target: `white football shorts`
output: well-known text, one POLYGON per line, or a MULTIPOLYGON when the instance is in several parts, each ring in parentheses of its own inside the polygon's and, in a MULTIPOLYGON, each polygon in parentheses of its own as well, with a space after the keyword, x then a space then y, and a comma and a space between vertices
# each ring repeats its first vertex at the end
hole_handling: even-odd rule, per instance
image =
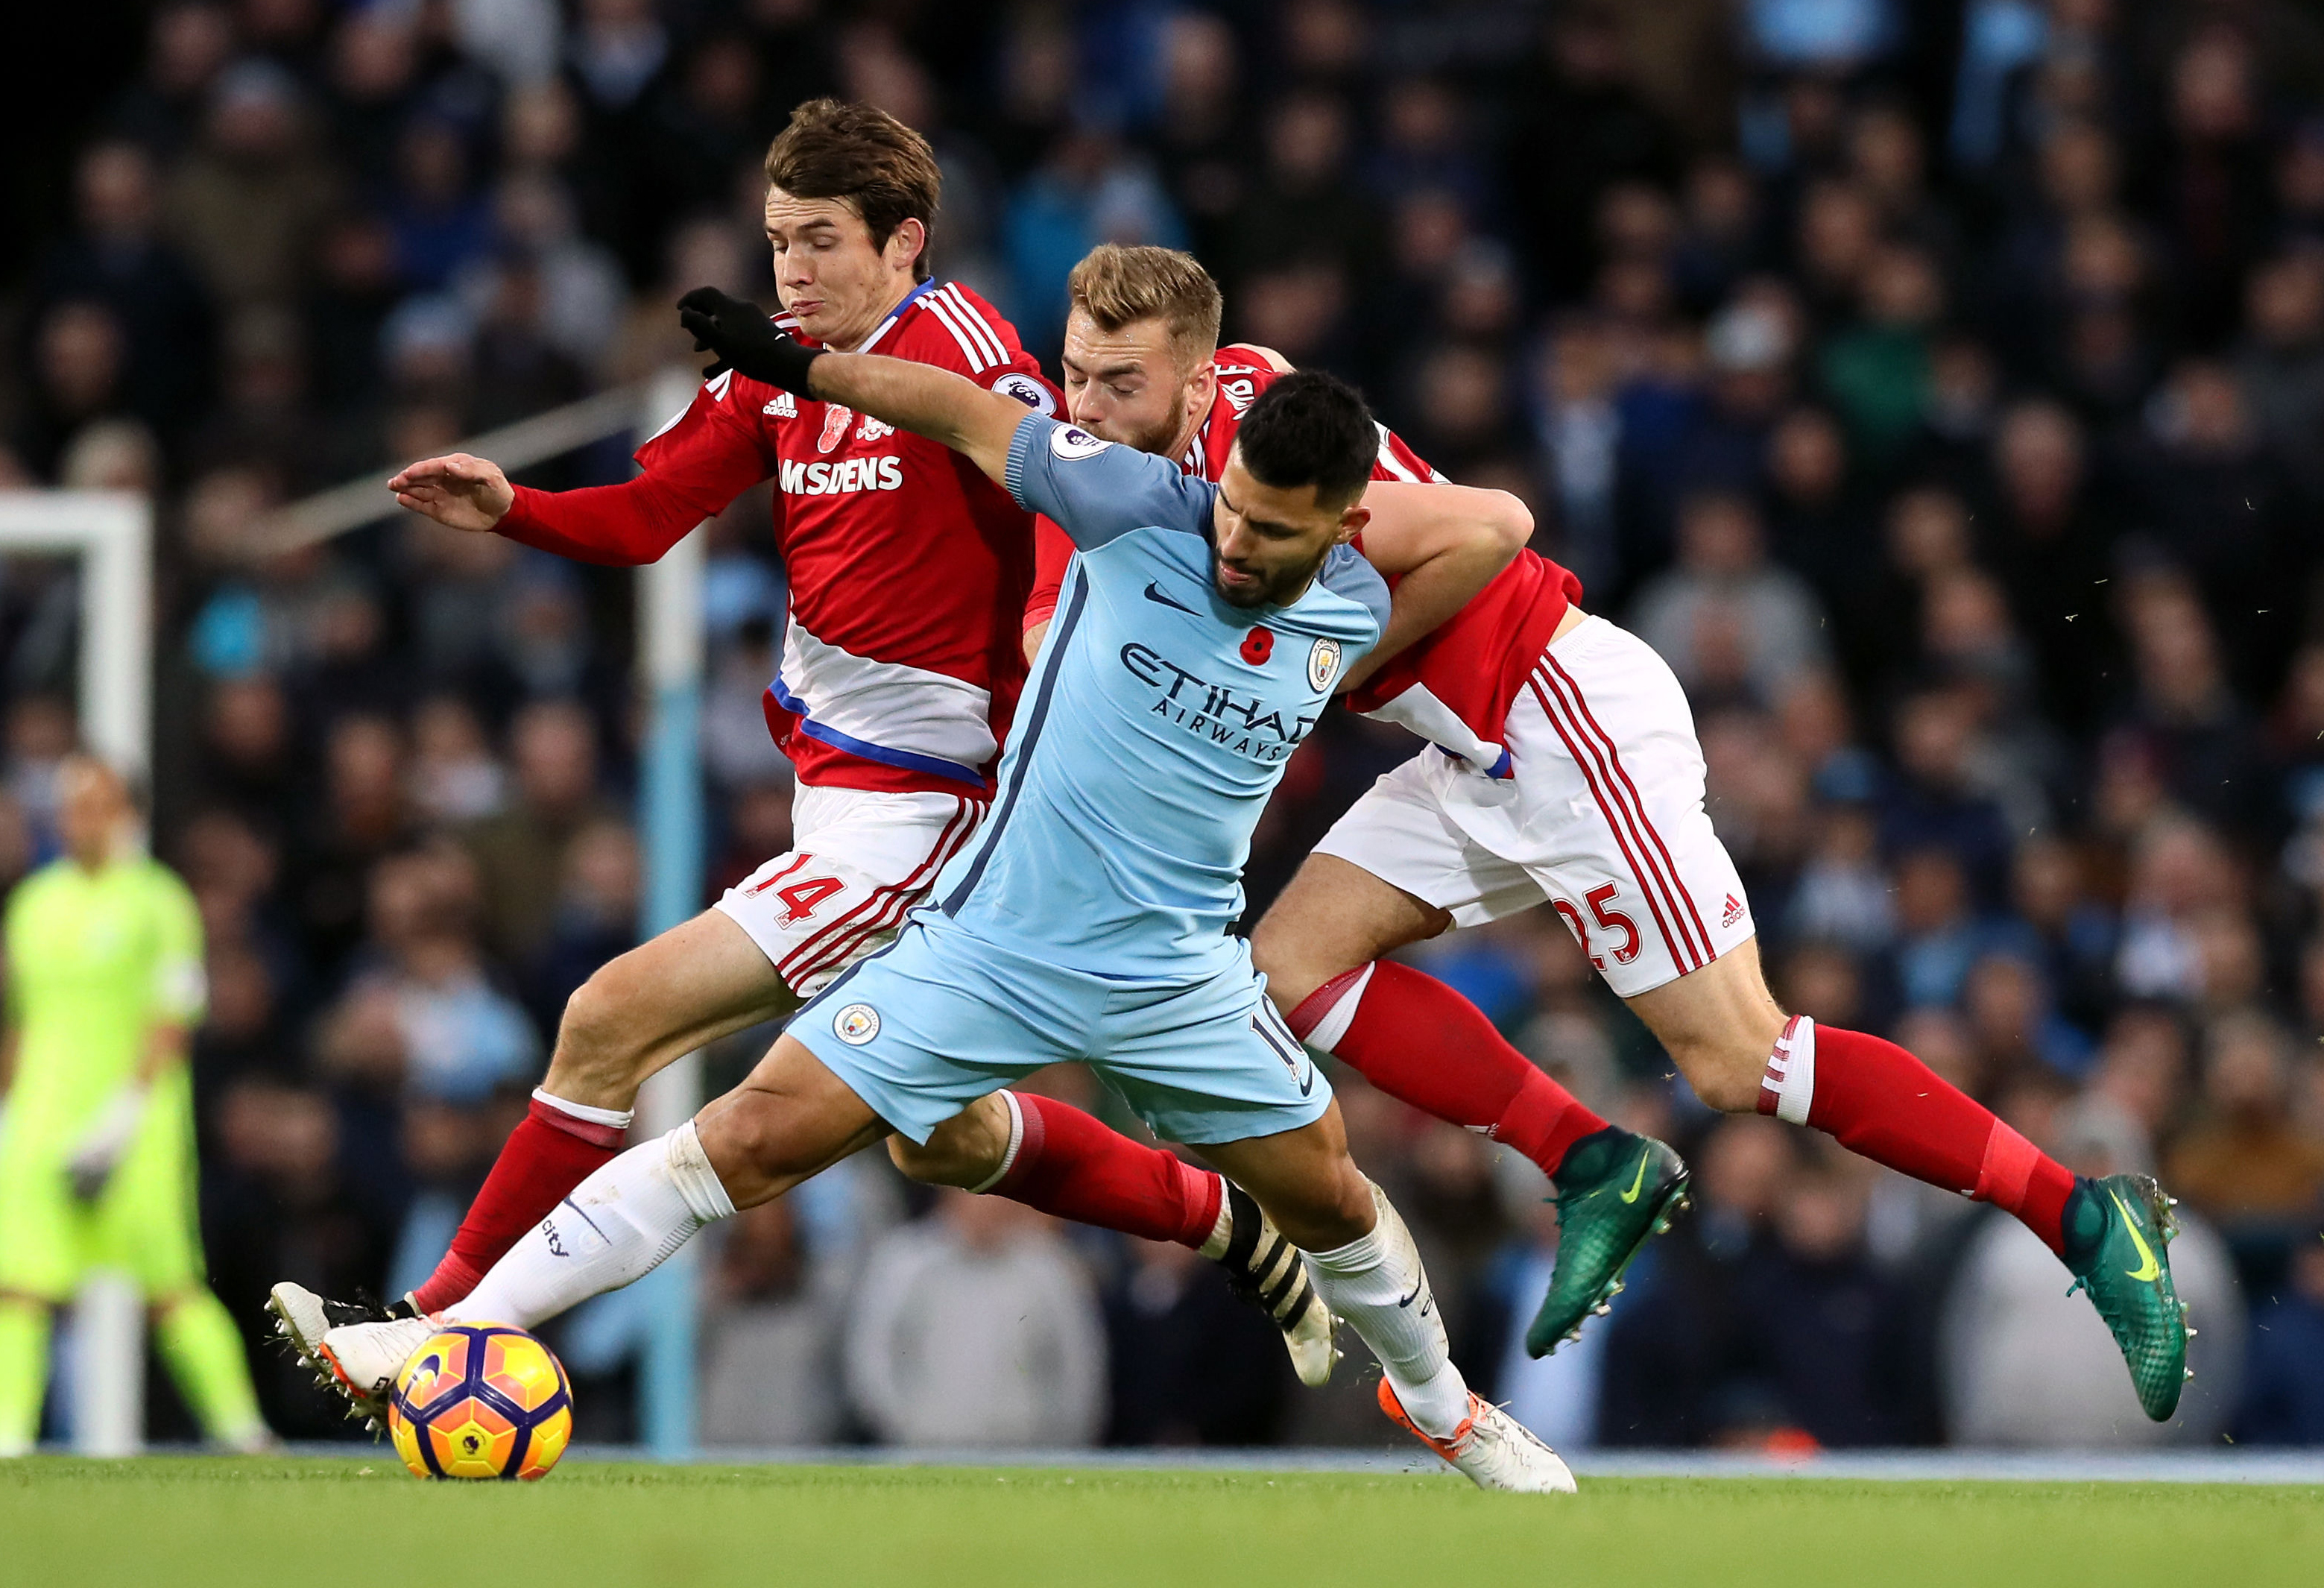
POLYGON ((811 998, 848 966, 888 944, 910 910, 925 901, 940 870, 972 836, 989 807, 984 799, 932 792, 883 792, 834 787, 801 786, 792 806, 794 846, 725 892, 714 907, 740 925, 767 956, 787 985, 801 998, 811 998))
POLYGON ((1620 996, 1634 997, 1699 968, 1755 935, 1741 880, 1704 811, 1705 766, 1684 691, 1667 665, 1645 642, 1604 620, 1590 616, 1546 650, 1510 709, 1505 732, 1513 776, 1494 780, 1432 747, 1379 779, 1316 846, 1474 926, 1550 902, 1608 983, 1620 996))

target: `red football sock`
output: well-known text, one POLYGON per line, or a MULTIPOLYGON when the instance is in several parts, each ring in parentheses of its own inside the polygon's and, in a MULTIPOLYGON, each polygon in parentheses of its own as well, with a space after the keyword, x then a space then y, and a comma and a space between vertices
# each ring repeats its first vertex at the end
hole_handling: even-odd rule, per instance
POLYGON ((578 1119, 536 1096, 525 1119, 512 1132, 453 1240, 450 1250, 412 1298, 420 1312, 431 1314, 466 1297, 491 1267, 528 1231, 541 1222, 575 1186, 622 1150, 623 1128, 578 1119))
POLYGON ((1383 1092, 1441 1120, 1489 1133, 1529 1158, 1553 1178, 1572 1143, 1608 1125, 1511 1046, 1473 1004, 1442 982, 1397 962, 1377 961, 1342 974, 1318 988, 1292 1012, 1287 1022, 1301 1040, 1349 1064, 1383 1092))
POLYGON ((1113 1131, 1083 1111, 1045 1096, 1011 1092, 1022 1132, 998 1178, 985 1189, 1063 1218, 1148 1239, 1201 1248, 1217 1223, 1225 1188, 1221 1176, 1189 1165, 1170 1153, 1142 1145, 1113 1131))
POLYGON ((1991 1203, 2015 1215, 2056 1251, 2062 1250, 2061 1214, 2075 1182, 2072 1174, 1972 1098, 1956 1089, 1903 1048, 1870 1034, 1818 1025, 1805 1017, 1794 1017, 1778 1040, 1763 1077, 1757 1111, 1822 1130, 1858 1154, 1927 1183, 1991 1203))

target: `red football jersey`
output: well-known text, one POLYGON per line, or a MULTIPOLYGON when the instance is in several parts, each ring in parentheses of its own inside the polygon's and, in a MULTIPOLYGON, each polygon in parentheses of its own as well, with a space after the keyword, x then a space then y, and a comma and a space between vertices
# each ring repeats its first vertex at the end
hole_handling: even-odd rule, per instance
MULTIPOLYGON (((961 454, 841 406, 801 398, 729 372, 705 383, 686 412, 637 450, 643 475, 624 485, 560 494, 523 491, 501 531, 530 544, 602 561, 647 562, 758 480, 776 479, 772 530, 788 577, 790 609, 779 669, 765 697, 767 722, 806 783, 879 789, 986 793, 1026 672, 1017 620, 1033 577, 1030 516, 961 454), (618 504, 592 499, 626 493, 618 504)), ((1056 395, 1003 317, 964 286, 923 282, 860 348, 953 370, 1045 412, 1056 411, 1056 395)), ((776 324, 814 346, 788 315, 776 324)))
MULTIPOLYGON (((1499 774, 1508 771, 1501 740, 1509 706, 1571 605, 1581 600, 1582 586, 1572 572, 1526 549, 1451 620, 1392 659, 1347 698, 1351 709, 1400 724, 1499 774)), ((1242 412, 1281 373, 1252 347, 1230 345, 1217 353, 1218 389, 1209 413, 1180 462, 1187 471, 1215 483, 1223 470, 1242 412)), ((1050 619, 1074 546, 1047 518, 1036 518, 1038 577, 1023 619, 1027 629, 1050 619)), ((1372 479, 1434 483, 1442 477, 1400 438, 1382 426, 1372 479)))

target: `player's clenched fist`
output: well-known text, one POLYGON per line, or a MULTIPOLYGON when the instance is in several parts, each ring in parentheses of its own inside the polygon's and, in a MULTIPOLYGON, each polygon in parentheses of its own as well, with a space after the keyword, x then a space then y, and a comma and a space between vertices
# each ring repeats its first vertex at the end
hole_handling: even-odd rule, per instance
POLYGON ((515 493, 502 469, 491 461, 466 454, 456 453, 411 464, 387 482, 401 505, 458 531, 489 532, 511 509, 515 493))
POLYGON ((696 351, 715 352, 718 360, 705 374, 714 374, 729 367, 752 379, 804 396, 812 396, 807 384, 807 368, 823 350, 806 348, 775 327, 756 305, 710 287, 693 289, 678 301, 681 326, 696 338, 696 351))

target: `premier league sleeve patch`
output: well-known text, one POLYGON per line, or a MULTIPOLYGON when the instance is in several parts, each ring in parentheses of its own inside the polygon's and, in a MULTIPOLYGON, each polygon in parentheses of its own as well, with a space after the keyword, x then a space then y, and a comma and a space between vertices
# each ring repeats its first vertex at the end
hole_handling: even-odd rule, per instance
POLYGON ((1010 371, 1001 374, 991 382, 990 389, 1022 402, 1036 412, 1053 417, 1056 412, 1055 402, 1049 388, 1040 380, 1021 371, 1010 371))
POLYGON ((1072 460, 1093 457, 1106 450, 1111 444, 1075 426, 1061 425, 1052 429, 1049 436, 1049 448, 1058 459, 1072 460))
POLYGON ((843 1007, 835 1015, 833 1024, 834 1034, 843 1042, 860 1047, 871 1042, 880 1032, 881 1022, 879 1013, 869 1003, 856 1002, 843 1007))
POLYGON ((1314 642, 1308 662, 1307 673, 1310 687, 1319 693, 1326 691, 1336 677, 1340 665, 1342 651, 1339 642, 1329 638, 1319 638, 1314 642))

